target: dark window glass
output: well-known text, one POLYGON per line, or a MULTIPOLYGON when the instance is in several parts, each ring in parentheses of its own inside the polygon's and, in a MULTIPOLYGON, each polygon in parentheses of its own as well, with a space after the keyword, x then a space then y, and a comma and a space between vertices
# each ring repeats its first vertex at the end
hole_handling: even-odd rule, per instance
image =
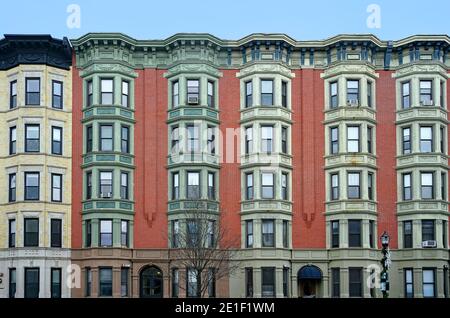
POLYGON ((113 126, 111 125, 100 125, 100 151, 113 151, 113 126))
POLYGON ((369 244, 370 248, 375 248, 375 236, 376 238, 375 222, 371 220, 369 222, 369 244))
POLYGON ((372 94, 373 96, 373 86, 372 82, 368 82, 367 85, 367 99, 368 107, 372 107, 373 105, 372 94))
POLYGON ((93 129, 92 125, 90 125, 86 127, 86 152, 88 153, 92 152, 93 148, 93 129))
POLYGON ((63 133, 63 129, 60 127, 56 127, 52 126, 52 143, 51 150, 52 154, 61 155, 62 155, 62 145, 63 133))
POLYGON ((62 200, 62 175, 60 174, 51 174, 51 186, 52 190, 51 195, 51 201, 56 202, 61 202, 62 200))
POLYGON ((246 292, 246 297, 253 297, 253 268, 245 268, 245 274, 246 292))
POLYGON ((287 82, 283 81, 282 82, 281 93, 282 101, 282 105, 283 107, 287 107, 287 82))
POLYGON ((8 239, 8 247, 10 248, 14 248, 16 245, 16 220, 14 219, 10 219, 8 222, 8 234, 9 232, 8 239))
POLYGON ((435 221, 433 220, 422 220, 422 241, 436 240, 435 239, 435 221))
POLYGON ((129 268, 125 267, 122 267, 121 270, 121 297, 128 297, 129 295, 129 268))
POLYGON ((261 105, 264 106, 272 106, 273 104, 273 80, 261 80, 261 105))
POLYGON ((17 81, 15 80, 11 82, 10 83, 10 109, 17 107, 17 81))
POLYGON ((122 126, 121 129, 121 152, 124 153, 129 153, 130 151, 130 131, 129 127, 125 126, 122 126))
POLYGON ((330 128, 330 153, 333 154, 337 154, 339 151, 339 128, 337 127, 334 127, 330 128))
POLYGON ((402 108, 404 108, 405 109, 410 107, 411 106, 410 91, 410 82, 408 81, 409 82, 402 83, 402 108))
POLYGON ((414 288, 413 269, 411 268, 405 268, 404 271, 404 286, 405 298, 414 298, 414 288))
POLYGON ((288 184, 288 174, 286 173, 282 173, 281 178, 281 197, 283 200, 287 200, 289 199, 288 184))
POLYGON ((121 172, 121 187, 120 189, 121 199, 126 200, 130 199, 129 198, 129 174, 126 172, 121 172))
POLYGON ((129 222, 126 220, 122 220, 121 223, 121 246, 124 247, 129 247, 129 222))
POLYGON ((172 173, 172 200, 178 200, 180 196, 180 189, 179 178, 179 174, 177 171, 176 173, 172 173))
POLYGON ((208 153, 213 155, 216 153, 215 148, 215 144, 216 128, 212 126, 208 126, 207 131, 207 149, 208 153))
POLYGON ((333 268, 331 269, 332 283, 332 297, 339 298, 340 296, 340 268, 333 268))
POLYGON ((198 296, 197 284, 198 274, 197 270, 196 270, 192 268, 188 268, 187 271, 187 277, 186 281, 187 285, 187 297, 194 297, 198 296))
POLYGON ((406 174, 402 174, 403 184, 403 200, 412 200, 412 180, 411 173, 404 173, 406 174))
POLYGON ((402 150, 403 154, 410 154, 411 152, 411 128, 409 127, 402 129, 402 150))
POLYGON ((100 174, 100 197, 103 198, 111 198, 113 194, 113 187, 112 172, 110 171, 101 171, 100 174))
POLYGON ((52 268, 51 271, 51 298, 61 298, 61 288, 62 272, 61 268, 52 268))
POLYGON ((349 247, 361 247, 361 220, 350 220, 348 221, 349 233, 349 247))
POLYGON ((123 107, 129 107, 129 82, 127 81, 122 81, 122 88, 121 103, 123 107))
POLYGON ((180 150, 179 146, 180 144, 179 126, 173 126, 171 130, 171 153, 174 154, 179 154, 180 150))
POLYGON ((17 131, 16 126, 14 126, 9 128, 9 138, 10 142, 9 147, 9 154, 11 155, 16 154, 17 150, 17 131))
POLYGON ((360 199, 360 173, 358 172, 351 172, 349 173, 348 174, 348 188, 347 193, 348 191, 348 199, 360 199))
POLYGON ((368 192, 368 198, 369 200, 373 200, 374 198, 374 192, 373 188, 374 184, 374 177, 373 173, 368 173, 368 178, 367 182, 368 182, 367 186, 368 192))
POLYGON ((403 224, 403 248, 412 248, 413 246, 413 228, 412 221, 404 221, 403 224))
POLYGON ((349 268, 349 296, 352 297, 362 297, 362 268, 349 268))
POLYGON ((440 106, 443 108, 445 108, 445 82, 440 82, 440 106))
POLYGON ((283 268, 283 296, 285 297, 289 297, 289 268, 283 268))
POLYGON ((92 198, 92 172, 88 172, 87 174, 86 172, 86 199, 89 200, 92 198))
POLYGON ((86 268, 85 275, 85 296, 87 297, 91 296, 92 278, 92 273, 90 268, 86 268))
POLYGON ((442 154, 445 154, 445 139, 446 141, 445 134, 445 127, 442 127, 441 125, 440 130, 440 150, 442 154))
POLYGON ((282 222, 282 236, 283 246, 284 248, 288 248, 289 246, 289 226, 288 221, 284 220, 282 222))
POLYGON ((434 151, 433 142, 433 127, 425 126, 421 126, 420 129, 420 151, 423 152, 432 152, 434 151))
POLYGON ((213 200, 217 199, 216 198, 215 181, 215 173, 209 172, 208 173, 208 199, 213 200))
MULTIPOLYGON (((448 248, 448 239, 447 235, 448 227, 448 222, 446 221, 442 221, 442 236, 443 246, 444 248, 448 248)), ((444 276, 447 277, 449 276, 444 276)))
POLYGON ((340 244, 340 230, 339 221, 336 220, 331 222, 331 244, 332 248, 339 248, 340 244))
POLYGON ((428 106, 434 105, 433 104, 433 95, 432 97, 433 89, 432 91, 433 81, 431 80, 421 80, 420 83, 420 101, 421 105, 428 106))
POLYGON ((331 83, 330 84, 330 108, 334 108, 338 107, 338 84, 337 82, 333 82, 331 83))
POLYGON ((40 125, 32 124, 28 124, 26 125, 25 126, 25 152, 39 152, 40 150, 40 125))
POLYGON ((262 297, 274 297, 275 295, 275 268, 271 267, 263 267, 261 268, 262 280, 262 297))
POLYGON ((87 92, 86 99, 86 106, 89 107, 93 105, 93 84, 92 80, 88 80, 86 84, 86 94, 87 92))
POLYGON ((86 220, 85 225, 85 246, 87 247, 91 247, 92 239, 92 225, 91 220, 86 220))
POLYGON ((112 245, 113 234, 112 227, 112 220, 100 220, 99 226, 100 228, 100 240, 99 245, 102 247, 111 247, 112 245))
POLYGON ((26 78, 26 105, 40 105, 40 78, 26 78))
POLYGON ((249 81, 245 83, 245 107, 249 107, 253 106, 253 86, 252 81, 249 81))
POLYGON ((173 298, 177 298, 179 295, 179 269, 177 268, 173 268, 172 271, 172 292, 172 296, 173 298))
POLYGON ((39 245, 39 219, 35 218, 25 218, 24 221, 24 246, 27 247, 38 247, 39 245))
POLYGON ((252 248, 253 246, 254 239, 253 230, 253 220, 246 220, 245 224, 246 230, 246 248, 252 248))
POLYGON ((262 198, 265 199, 273 199, 274 197, 274 174, 272 173, 262 173, 261 176, 261 182, 262 198))
POLYGON ((211 298, 216 297, 216 269, 214 268, 209 268, 208 271, 208 296, 211 298))
POLYGON ((331 190, 330 197, 331 195, 331 200, 339 200, 339 174, 337 173, 330 175, 331 183, 331 190))
POLYGON ((252 200, 254 197, 254 190, 253 177, 253 173, 247 173, 246 176, 246 200, 252 200))
POLYGON ((187 131, 187 142, 188 140, 187 151, 189 152, 193 152, 195 153, 200 151, 200 127, 196 125, 191 124, 187 124, 189 125, 186 125, 187 131))
POLYGON ((180 247, 180 232, 179 221, 177 220, 172 220, 171 223, 172 241, 172 248, 176 248, 180 247))
POLYGON ((113 280, 112 273, 112 268, 99 268, 99 296, 112 296, 112 281, 113 280))
POLYGON ((16 174, 14 173, 10 174, 9 175, 9 190, 8 201, 11 202, 15 202, 16 200, 16 174))
POLYGON ((100 103, 104 105, 112 105, 114 102, 114 83, 113 79, 101 79, 101 90, 100 103))
POLYGON ((9 298, 15 298, 17 288, 17 284, 16 269, 14 268, 9 268, 9 298))
POLYGON ((275 235, 274 220, 262 220, 262 246, 265 247, 274 247, 275 245, 275 235))
POLYGON ((25 280, 24 289, 24 298, 39 298, 39 268, 24 268, 25 273, 24 274, 24 282, 25 280))
POLYGON ((253 127, 251 126, 245 128, 245 154, 247 154, 247 155, 253 152, 253 127))
POLYGON ((281 132, 281 146, 282 153, 287 154, 288 152, 288 128, 286 127, 282 127, 281 132))
POLYGON ((174 107, 174 108, 179 106, 179 83, 178 81, 174 81, 173 83, 172 81, 172 107, 174 107))
POLYGON ((371 127, 367 127, 367 149, 368 153, 373 153, 373 128, 371 127))
POLYGON ((269 154, 273 152, 273 126, 261 126, 261 150, 263 153, 267 153, 269 154))
POLYGON ((200 242, 198 221, 194 220, 187 220, 187 243, 190 248, 196 247, 202 242, 200 242))
POLYGON ((39 192, 40 194, 39 187, 39 183, 40 176, 39 178, 39 173, 33 172, 25 172, 25 200, 39 200, 39 192))
POLYGON ((52 81, 52 106, 53 108, 62 109, 63 107, 63 83, 59 81, 52 81))
POLYGON ((51 219, 51 247, 55 247, 59 248, 62 247, 62 220, 58 219, 51 219))
POLYGON ((430 172, 424 172, 422 173, 421 174, 421 198, 424 199, 434 199, 434 173, 430 172))
POLYGON ((190 199, 198 199, 201 197, 200 190, 200 173, 198 172, 188 172, 187 175, 187 198, 190 199))
POLYGON ((210 107, 215 107, 215 93, 214 95, 215 87, 214 82, 210 81, 208 81, 207 86, 207 105, 210 107))

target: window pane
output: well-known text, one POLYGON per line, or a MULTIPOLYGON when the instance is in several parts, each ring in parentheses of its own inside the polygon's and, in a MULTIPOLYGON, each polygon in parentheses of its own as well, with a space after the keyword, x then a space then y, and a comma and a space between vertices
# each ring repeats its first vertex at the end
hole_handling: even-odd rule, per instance
POLYGON ((273 91, 273 81, 271 80, 262 80, 261 83, 261 91, 263 94, 268 93, 266 94, 271 94, 273 91))

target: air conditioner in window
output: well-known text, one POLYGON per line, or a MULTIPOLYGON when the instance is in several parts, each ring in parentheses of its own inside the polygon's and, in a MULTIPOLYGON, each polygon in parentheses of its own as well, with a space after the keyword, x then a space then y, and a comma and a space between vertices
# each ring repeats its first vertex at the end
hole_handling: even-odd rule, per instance
POLYGON ((433 100, 428 100, 430 101, 421 101, 420 105, 421 104, 423 106, 432 106, 434 105, 433 100))
POLYGON ((359 101, 356 99, 350 99, 352 100, 347 100, 347 106, 351 106, 354 107, 359 106, 359 101))
POLYGON ((425 248, 435 248, 437 246, 437 242, 434 240, 426 240, 428 241, 423 241, 422 243, 422 247, 425 248))
POLYGON ((199 102, 199 98, 195 96, 189 96, 188 99, 188 104, 198 104, 199 102))
POLYGON ((101 197, 104 198, 111 198, 112 197, 112 193, 110 192, 106 193, 101 193, 101 197))

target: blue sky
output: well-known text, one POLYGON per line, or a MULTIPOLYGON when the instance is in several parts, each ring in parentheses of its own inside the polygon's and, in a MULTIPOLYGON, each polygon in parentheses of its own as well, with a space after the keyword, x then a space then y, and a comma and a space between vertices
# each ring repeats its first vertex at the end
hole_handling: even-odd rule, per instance
POLYGON ((50 34, 56 37, 66 36, 76 38, 88 32, 122 32, 139 39, 162 39, 180 32, 207 32, 225 39, 239 39, 251 33, 285 33, 298 40, 318 40, 342 33, 372 33, 384 40, 397 40, 415 34, 450 34, 450 0, 428 0, 419 5, 419 1, 403 0, 277 0, 112 0, 14 0, 1 2, 0 34, 17 33, 29 33, 50 34), (381 10, 381 28, 368 28, 366 21, 370 14, 366 12, 369 4, 378 4, 381 10), (77 4, 80 8, 81 28, 68 28, 66 22, 69 15, 66 11, 69 4, 77 4))

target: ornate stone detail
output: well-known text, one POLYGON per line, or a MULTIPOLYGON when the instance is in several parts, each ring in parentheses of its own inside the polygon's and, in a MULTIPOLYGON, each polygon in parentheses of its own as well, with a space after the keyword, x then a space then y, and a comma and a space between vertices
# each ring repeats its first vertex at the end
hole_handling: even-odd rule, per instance
POLYGON ((169 78, 173 76, 175 76, 182 73, 202 73, 210 75, 216 77, 222 77, 223 73, 220 72, 215 68, 207 64, 200 63, 198 64, 186 64, 182 63, 184 64, 179 64, 171 68, 165 73, 164 72, 164 77, 169 78))
POLYGON ((250 66, 242 68, 236 75, 239 79, 240 78, 252 75, 258 73, 273 73, 280 74, 289 78, 294 78, 295 74, 291 72, 292 71, 288 68, 280 64, 276 63, 266 63, 262 64, 258 63, 259 64, 254 64, 250 66))
POLYGON ((396 72, 392 75, 393 78, 397 78, 406 76, 411 74, 424 73, 438 73, 444 77, 450 77, 445 68, 438 64, 430 64, 429 62, 426 64, 414 64, 403 67, 398 68, 396 72))
POLYGON ((360 64, 339 64, 331 67, 327 69, 321 74, 321 78, 327 78, 342 74, 365 74, 372 77, 377 78, 380 76, 376 73, 374 67, 367 64, 363 64, 359 63, 360 64))
POLYGON ((121 64, 100 64, 96 63, 91 65, 87 67, 81 72, 81 76, 84 77, 89 75, 93 73, 102 73, 106 72, 111 73, 121 73, 134 78, 138 77, 138 75, 133 69, 128 67, 121 64))

